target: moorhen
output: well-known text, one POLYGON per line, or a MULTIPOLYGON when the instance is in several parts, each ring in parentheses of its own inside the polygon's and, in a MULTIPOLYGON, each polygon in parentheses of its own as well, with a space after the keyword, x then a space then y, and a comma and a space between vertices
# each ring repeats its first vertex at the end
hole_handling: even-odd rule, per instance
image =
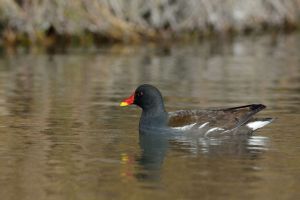
POLYGON ((198 130, 206 135, 214 133, 222 133, 234 131, 251 133, 256 130, 268 124, 272 121, 272 118, 265 118, 257 119, 252 116, 267 107, 261 104, 254 104, 228 108, 195 110, 181 110, 173 112, 166 112, 162 96, 159 90, 153 86, 148 84, 144 84, 139 86, 131 96, 120 103, 120 106, 126 106, 134 104, 142 108, 142 112, 139 124, 139 129, 152 128, 164 128, 183 131, 190 130, 198 130))

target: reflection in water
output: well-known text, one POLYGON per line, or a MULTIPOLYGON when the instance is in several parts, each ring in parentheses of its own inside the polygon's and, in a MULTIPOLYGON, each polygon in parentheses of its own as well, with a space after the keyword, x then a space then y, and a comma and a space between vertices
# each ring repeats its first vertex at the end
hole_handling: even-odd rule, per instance
POLYGON ((173 46, 166 51, 156 47, 124 48, 122 53, 119 47, 88 52, 74 50, 68 54, 53 54, 50 60, 47 55, 37 54, 4 56, 0 58, 0 195, 2 199, 154 199, 224 199, 297 199, 299 180, 299 112, 300 88, 299 45, 300 37, 295 34, 273 38, 267 36, 256 38, 236 38, 229 44, 204 42, 200 44, 193 44, 173 46), (279 118, 275 122, 250 137, 198 138, 183 136, 166 137, 162 135, 138 134, 138 123, 140 110, 132 107, 125 109, 118 107, 118 103, 140 84, 146 82, 159 87, 164 95, 167 111, 211 107, 244 105, 250 103, 263 103, 269 107, 259 114, 263 117, 268 116, 279 118), (158 190, 150 190, 157 185, 163 186, 158 190))
POLYGON ((160 178, 160 173, 168 148, 168 137, 169 139, 168 133, 162 132, 156 132, 144 130, 140 131, 139 138, 139 142, 142 154, 138 160, 137 160, 140 165, 141 165, 142 169, 137 175, 137 178, 143 180, 159 180, 160 178))
POLYGON ((268 138, 261 136, 236 135, 228 135, 230 136, 225 136, 213 138, 201 137, 196 138, 194 137, 176 137, 172 142, 176 147, 173 148, 176 150, 182 150, 187 151, 196 155, 202 154, 210 156, 219 156, 242 157, 254 157, 268 149, 268 138))
POLYGON ((139 142, 141 150, 141 156, 137 160, 142 169, 136 175, 137 179, 143 181, 159 181, 161 176, 161 171, 168 149, 170 148, 174 151, 182 152, 187 155, 200 156, 238 158, 238 157, 242 158, 257 159, 259 155, 268 149, 268 138, 263 136, 253 136, 237 134, 233 135, 224 135, 217 137, 210 137, 198 136, 194 134, 176 133, 167 132, 164 130, 148 130, 142 129, 139 134, 139 142))

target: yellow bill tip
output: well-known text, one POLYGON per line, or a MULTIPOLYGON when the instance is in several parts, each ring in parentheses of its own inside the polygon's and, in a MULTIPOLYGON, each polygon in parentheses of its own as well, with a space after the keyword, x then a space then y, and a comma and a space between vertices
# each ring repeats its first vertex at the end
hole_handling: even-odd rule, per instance
POLYGON ((120 106, 127 106, 130 105, 126 102, 122 102, 121 101, 120 106))

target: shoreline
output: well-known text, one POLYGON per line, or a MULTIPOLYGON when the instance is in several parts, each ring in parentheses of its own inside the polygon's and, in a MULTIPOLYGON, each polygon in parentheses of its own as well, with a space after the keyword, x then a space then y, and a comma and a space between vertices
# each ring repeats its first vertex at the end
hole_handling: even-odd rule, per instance
POLYGON ((223 38, 230 38, 239 35, 251 35, 269 33, 274 34, 287 33, 298 30, 300 26, 300 0, 272 0, 247 2, 240 0, 233 0, 215 1, 201 0, 181 1, 177 0, 169 1, 162 0, 156 1, 137 0, 129 4, 123 1, 113 0, 109 1, 103 0, 96 0, 86 1, 82 0, 64 1, 55 0, 51 1, 43 0, 35 0, 31 1, 20 0, 16 1, 3 1, 0 6, 0 46, 7 48, 38 46, 48 48, 54 46, 99 46, 118 43, 124 44, 163 43, 171 43, 179 41, 192 41, 218 37, 223 38))

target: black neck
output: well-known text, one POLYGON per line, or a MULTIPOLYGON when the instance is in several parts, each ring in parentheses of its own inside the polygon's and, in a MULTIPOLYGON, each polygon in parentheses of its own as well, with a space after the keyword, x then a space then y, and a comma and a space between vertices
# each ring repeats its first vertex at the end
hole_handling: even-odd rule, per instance
POLYGON ((140 120, 140 125, 139 123, 140 128, 143 127, 147 128, 148 127, 163 127, 167 125, 168 114, 167 113, 164 108, 165 107, 163 107, 158 109, 154 109, 152 108, 151 110, 143 109, 142 114, 140 120))

